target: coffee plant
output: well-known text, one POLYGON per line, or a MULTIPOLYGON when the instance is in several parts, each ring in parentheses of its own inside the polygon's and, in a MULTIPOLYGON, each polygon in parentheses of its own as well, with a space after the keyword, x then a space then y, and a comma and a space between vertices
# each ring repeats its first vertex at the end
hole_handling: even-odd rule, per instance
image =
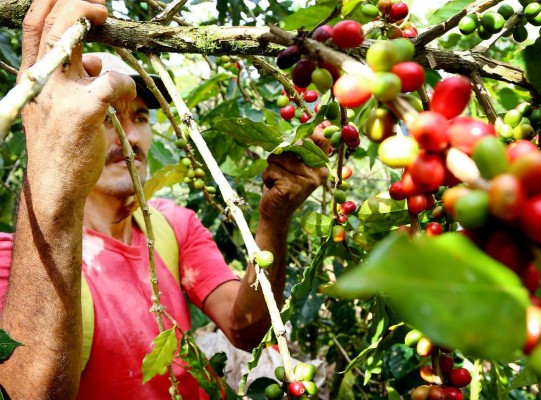
MULTIPOLYGON (((237 393, 255 399, 445 399, 536 399, 541 375, 541 147, 538 135, 541 129, 541 39, 541 3, 531 0, 451 0, 437 5, 419 1, 374 0, 275 2, 216 0, 216 15, 198 18, 197 27, 191 26, 196 7, 210 3, 188 2, 162 26, 163 20, 149 22, 165 5, 153 2, 127 2, 114 23, 88 32, 84 46, 89 52, 118 46, 134 51, 144 69, 160 69, 153 55, 161 52, 183 101, 152 114, 154 141, 148 158, 152 177, 144 188, 144 196, 165 196, 197 211, 232 267, 241 274, 248 262, 256 262, 264 285, 264 269, 273 263, 273 254, 254 249, 248 237, 257 227, 262 172, 268 155, 293 152, 309 166, 329 168, 329 180, 298 211, 288 233, 287 305, 279 312, 269 304, 274 326, 254 352, 237 393), (245 386, 248 374, 257 364, 264 348, 277 344, 284 361, 272 375, 245 386), (235 228, 224 208, 232 208, 226 185, 245 200, 239 215, 244 214, 249 232, 235 228), (313 359, 320 359, 325 367, 325 382, 318 387, 313 359), (309 139, 313 134, 328 139, 332 151, 325 153, 309 139), (291 329, 286 341, 280 324, 287 322, 291 329), (292 367, 288 352, 303 362, 292 367), (193 121, 186 123, 185 115, 191 110, 193 121)), ((195 344, 190 332, 183 332, 179 344, 171 330, 162 332, 142 367, 147 381, 178 357, 194 367, 189 370, 212 398, 237 398, 223 375, 224 356, 208 354, 208 363, 195 344)), ((0 127, 7 124, 0 153, 0 229, 11 232, 25 163, 24 142, 19 119, 11 120, 0 109, 0 127)), ((29 0, 0 4, 0 92, 4 97, 14 85, 21 52, 20 28, 29 0)), ((0 358, 5 359, 20 345, 2 330, 0 358)), ((209 322, 193 309, 193 330, 209 322)))

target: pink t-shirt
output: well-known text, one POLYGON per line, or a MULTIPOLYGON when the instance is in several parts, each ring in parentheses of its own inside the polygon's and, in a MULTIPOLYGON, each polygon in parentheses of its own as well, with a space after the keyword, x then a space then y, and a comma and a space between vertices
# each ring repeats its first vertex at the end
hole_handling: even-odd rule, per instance
MULTIPOLYGON (((128 245, 95 231, 85 229, 83 244, 83 273, 91 290, 95 312, 95 328, 90 358, 83 372, 78 396, 78 400, 139 399, 170 399, 168 376, 156 376, 143 386, 141 367, 143 358, 150 350, 151 341, 158 335, 158 329, 155 317, 149 310, 152 305, 149 278, 148 251, 144 235, 134 223, 132 234, 132 244, 128 245)), ((201 308, 206 297, 217 287, 224 282, 237 279, 228 267, 206 228, 202 226, 193 211, 176 206, 173 201, 160 199, 152 201, 151 205, 163 213, 173 227, 179 245, 180 257, 180 274, 182 286, 191 303, 201 308)), ((183 330, 190 329, 189 309, 182 292, 167 267, 158 255, 156 259, 156 267, 161 295, 161 302, 183 330)), ((6 294, 11 258, 12 236, 0 233, 0 299, 6 294)), ((195 381, 182 367, 176 367, 175 371, 183 400, 208 398, 195 381)))

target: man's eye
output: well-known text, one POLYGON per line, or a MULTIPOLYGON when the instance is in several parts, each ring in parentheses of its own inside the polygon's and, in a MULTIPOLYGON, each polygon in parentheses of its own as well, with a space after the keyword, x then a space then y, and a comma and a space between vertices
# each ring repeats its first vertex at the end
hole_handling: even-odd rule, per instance
POLYGON ((147 117, 143 116, 136 116, 135 118, 135 122, 140 123, 148 123, 149 121, 147 117))

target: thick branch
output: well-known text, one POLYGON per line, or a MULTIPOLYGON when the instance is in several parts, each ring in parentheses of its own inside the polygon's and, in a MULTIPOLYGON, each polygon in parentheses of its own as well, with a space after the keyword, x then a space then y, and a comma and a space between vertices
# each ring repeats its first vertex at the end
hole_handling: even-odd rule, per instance
MULTIPOLYGON (((104 26, 94 27, 87 36, 87 40, 149 53, 164 52, 220 55, 226 54, 243 56, 250 55, 275 56, 283 47, 260 40, 263 35, 270 33, 267 27, 219 27, 215 26, 195 27, 168 27, 147 22, 127 21, 109 18, 104 26)), ((477 68, 482 78, 490 78, 532 89, 531 85, 526 80, 524 71, 510 64, 494 60, 482 54, 469 51, 451 51, 419 47, 415 60, 426 67, 468 75, 477 68)), ((1 0, 0 5, 0 26, 19 28, 24 14, 30 3, 30 0, 1 0)), ((470 11, 481 11, 499 2, 495 0, 484 0, 474 3, 470 11)), ((366 41, 359 54, 364 54, 371 41, 366 41)), ((450 25, 448 21, 445 29, 437 34, 442 35, 450 25)), ((426 32, 437 32, 435 27, 426 32)), ((307 40, 308 46, 312 47, 312 41, 307 40)), ((425 43, 418 39, 416 44, 425 43)))

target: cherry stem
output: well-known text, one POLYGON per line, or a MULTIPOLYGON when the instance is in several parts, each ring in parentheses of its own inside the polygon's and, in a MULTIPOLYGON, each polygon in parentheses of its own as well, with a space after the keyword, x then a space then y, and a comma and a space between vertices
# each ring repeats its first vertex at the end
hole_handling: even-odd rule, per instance
POLYGON ((435 376, 435 380, 434 383, 438 385, 442 385, 443 381, 442 373, 439 361, 440 355, 440 349, 437 347, 435 347, 432 352, 431 355, 432 367, 433 375, 435 376))
POLYGON ((430 100, 427 93, 425 88, 423 84, 417 91, 417 92, 420 97, 423 106, 423 110, 427 112, 430 108, 430 100))

